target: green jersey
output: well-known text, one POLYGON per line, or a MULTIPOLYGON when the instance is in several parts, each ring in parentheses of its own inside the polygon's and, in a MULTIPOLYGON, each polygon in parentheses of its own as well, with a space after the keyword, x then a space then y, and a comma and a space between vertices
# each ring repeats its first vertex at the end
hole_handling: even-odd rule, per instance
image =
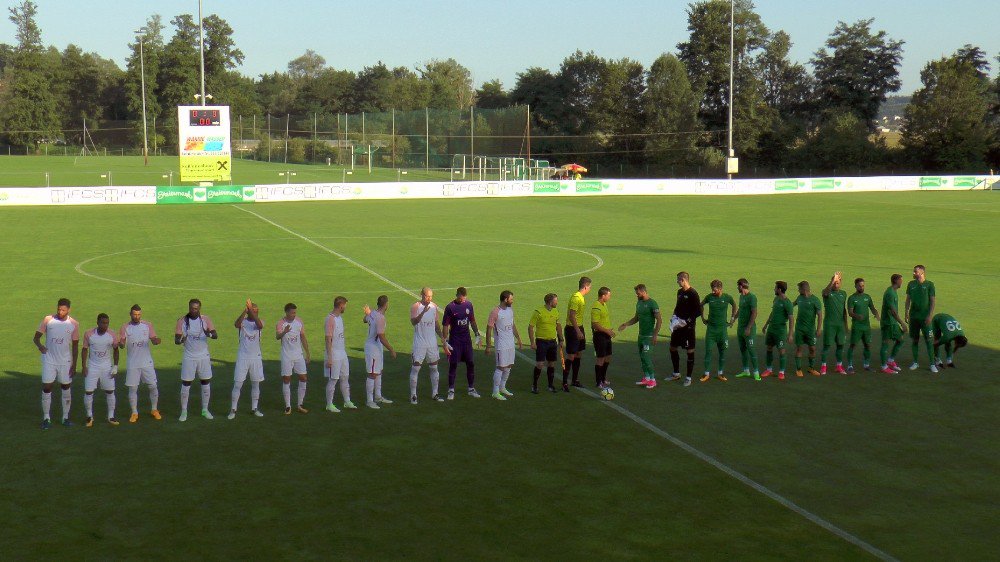
POLYGON ((723 328, 728 326, 730 317, 727 311, 729 306, 735 307, 735 300, 728 294, 724 293, 718 296, 711 292, 703 299, 702 304, 703 307, 707 305, 708 309, 708 318, 707 325, 711 328, 723 328))
POLYGON ((775 297, 772 307, 769 329, 774 328, 786 328, 789 320, 792 316, 793 310, 793 303, 786 297, 775 297))
POLYGON ((898 296, 895 289, 891 286, 889 286, 884 293, 881 308, 881 318, 880 325, 883 327, 889 327, 894 325, 896 321, 892 314, 894 310, 898 315, 898 296))
POLYGON ((831 290, 829 294, 823 298, 824 308, 824 325, 830 324, 843 325, 846 317, 845 304, 847 300, 847 293, 843 290, 831 290))
POLYGON ((747 295, 740 295, 738 315, 738 327, 742 329, 749 325, 752 314, 757 308, 757 297, 752 293, 748 293, 747 295))
POLYGON ((942 343, 947 343, 960 336, 965 336, 964 332, 960 324, 955 318, 950 315, 941 313, 934 316, 931 324, 934 334, 934 339, 938 340, 942 343))
POLYGON ((659 312, 659 308, 657 302, 651 298, 646 300, 638 299, 636 305, 636 316, 638 320, 639 334, 640 337, 650 337, 654 335, 656 316, 659 312))
POLYGON ((860 319, 852 317, 852 327, 858 327, 865 328, 870 327, 870 321, 869 312, 873 302, 870 296, 866 293, 853 293, 847 300, 847 306, 850 313, 860 316, 860 319))
POLYGON ((911 280, 907 286, 906 293, 910 300, 910 319, 915 318, 922 319, 926 318, 930 311, 930 299, 935 296, 935 287, 932 281, 926 280, 920 284, 917 280, 911 280))
POLYGON ((805 296, 799 295, 794 302, 794 306, 798 307, 798 314, 796 318, 796 330, 810 332, 815 332, 817 317, 821 310, 822 304, 819 298, 815 295, 805 296))

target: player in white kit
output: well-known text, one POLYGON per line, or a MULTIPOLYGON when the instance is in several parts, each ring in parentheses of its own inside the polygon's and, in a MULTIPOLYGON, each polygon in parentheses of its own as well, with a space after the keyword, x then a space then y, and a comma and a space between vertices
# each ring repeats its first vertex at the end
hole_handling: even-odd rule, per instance
POLYGON ((340 410, 333 403, 338 383, 339 383, 345 409, 357 409, 355 405, 350 399, 349 370, 349 362, 346 350, 343 314, 346 309, 347 299, 341 295, 334 298, 333 309, 327 316, 324 323, 325 340, 324 355, 324 375, 327 380, 325 391, 326 399, 326 411, 339 414, 340 410))
POLYGON ((159 345, 161 341, 151 323, 142 319, 142 309, 137 303, 130 308, 130 321, 122 325, 118 332, 119 348, 127 348, 127 365, 125 383, 128 390, 128 397, 131 410, 129 422, 135 424, 138 420, 138 388, 141 382, 148 386, 152 418, 159 420, 163 418, 158 410, 158 383, 153 360, 151 354, 151 345, 159 345))
POLYGON ((280 370, 285 407, 284 414, 291 414, 291 378, 293 373, 298 376, 297 395, 297 411, 304 414, 309 412, 303 407, 307 386, 307 367, 310 360, 310 354, 304 324, 297 316, 297 308, 295 304, 289 303, 284 306, 285 315, 276 326, 276 338, 281 341, 280 370))
POLYGON ((187 421, 187 408, 191 384, 195 377, 199 378, 201 386, 201 394, 202 416, 209 420, 214 419, 208 408, 211 393, 210 384, 212 376, 211 361, 208 346, 208 339, 217 339, 218 335, 210 318, 201 314, 201 301, 193 298, 189 302, 189 310, 187 314, 178 319, 175 329, 175 345, 184 345, 181 369, 181 412, 179 421, 187 421))
POLYGON ((488 319, 485 351, 488 356, 492 341, 495 336, 495 353, 496 367, 494 372, 493 381, 492 397, 502 401, 514 394, 506 389, 506 385, 515 359, 515 341, 517 348, 523 347, 521 339, 515 324, 513 307, 514 295, 510 290, 501 291, 499 305, 492 310, 488 319))
MULTIPOLYGON (((413 361, 410 373, 410 404, 418 404, 417 393, 418 377, 421 367, 425 362, 429 367, 432 399, 436 401, 444 400, 438 393, 440 375, 438 365, 440 356, 438 342, 442 335, 442 330, 439 318, 439 308, 432 300, 434 291, 429 287, 422 287, 421 292, 421 300, 413 304, 410 311, 410 318, 414 328, 413 348, 412 357, 413 361)), ((446 354, 449 352, 445 347, 446 354)))
POLYGON ((368 335, 364 345, 367 378, 366 383, 367 406, 378 410, 380 404, 389 404, 393 402, 382 395, 383 349, 388 349, 395 360, 396 354, 385 335, 386 325, 385 312, 388 306, 388 295, 380 295, 377 300, 377 309, 372 311, 367 304, 363 308, 365 315, 363 320, 368 326, 368 335))
POLYGON ((264 416, 258 409, 260 393, 260 383, 264 380, 264 376, 260 343, 264 325, 259 316, 259 307, 248 298, 244 309, 233 324, 238 331, 238 338, 239 342, 234 374, 234 384, 231 396, 231 409, 227 417, 230 421, 235 418, 240 395, 242 387, 248 376, 251 382, 251 401, 252 413, 257 417, 264 416))
POLYGON ((81 359, 82 373, 85 379, 85 394, 84 401, 86 413, 86 427, 92 427, 94 422, 93 409, 94 393, 99 385, 106 394, 107 404, 107 420, 112 425, 120 425, 115 416, 116 399, 115 394, 115 378, 118 372, 119 354, 119 339, 116 333, 109 331, 110 320, 107 314, 101 312, 97 317, 97 327, 89 330, 83 336, 81 359))
POLYGON ((71 304, 69 299, 62 298, 57 301, 57 310, 55 314, 46 316, 40 324, 32 340, 41 354, 42 368, 42 408, 43 414, 42 429, 49 429, 51 425, 50 411, 52 386, 57 380, 60 385, 63 410, 62 425, 67 426, 74 425, 68 420, 71 404, 71 384, 73 375, 75 374, 79 343, 79 326, 77 321, 69 316, 71 304), (43 335, 45 336, 45 344, 40 343, 43 335))

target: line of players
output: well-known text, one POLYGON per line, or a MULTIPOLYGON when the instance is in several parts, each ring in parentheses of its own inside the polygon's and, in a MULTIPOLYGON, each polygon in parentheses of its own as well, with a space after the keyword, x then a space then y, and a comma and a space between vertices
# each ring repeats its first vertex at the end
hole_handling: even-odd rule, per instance
MULTIPOLYGON (((902 285, 902 275, 894 274, 884 294, 880 315, 860 278, 855 280, 855 293, 849 297, 841 288, 842 273, 836 272, 822 292, 823 301, 811 293, 808 281, 798 283, 799 297, 789 300, 785 281, 776 281, 771 313, 764 325, 767 364, 763 373, 758 370, 755 345, 757 301, 746 278, 738 280, 739 306, 716 279, 711 282, 712 292, 701 300, 686 271, 677 274, 677 301, 669 324, 672 373, 666 380, 680 380, 680 350, 688 356, 683 386, 690 386, 695 362, 695 328, 698 318, 706 325, 703 383, 709 381, 713 346, 718 358, 717 379, 727 381, 723 367, 729 340, 727 328, 735 324, 744 369, 736 377, 785 377, 786 343, 795 345, 796 376, 804 376, 803 362, 807 357, 809 374, 826 375, 828 351, 835 348, 837 373, 852 374, 855 346, 862 345, 865 370, 870 370, 871 342, 870 311, 882 325, 881 372, 891 374, 901 370, 894 360, 907 330, 912 337, 913 370, 918 368, 918 341, 923 335, 932 372, 945 365, 936 351, 944 344, 949 367, 954 367, 953 352, 968 343, 960 324, 948 314, 935 314, 935 287, 919 264, 906 291, 905 320, 899 317, 897 291, 902 285), (821 365, 816 369, 817 342, 824 341, 821 365), (846 370, 842 361, 848 332, 851 336, 846 370), (773 368, 775 348, 779 365, 773 368)), ((112 333, 108 314, 98 314, 96 327, 84 333, 81 359, 85 385, 86 426, 93 426, 93 396, 99 386, 107 395, 108 422, 116 426, 114 394, 120 348, 128 351, 126 376, 132 423, 138 422, 138 386, 148 386, 152 418, 159 419, 158 384, 150 347, 162 343, 151 323, 142 319, 142 307, 132 306, 129 321, 112 333)), ((461 286, 442 314, 427 286, 409 310, 414 330, 409 402, 417 404, 417 383, 421 367, 428 365, 432 400, 440 402, 438 365, 442 348, 449 361, 447 400, 454 399, 458 365, 465 363, 469 397, 480 398, 475 386, 474 348, 483 346, 472 304, 461 286)), ((532 313, 527 332, 535 357, 532 392, 537 394, 542 370, 546 371, 549 392, 557 392, 554 381, 556 362, 563 364, 562 390, 583 386, 578 377, 586 341, 583 320, 592 281, 583 276, 567 307, 565 327, 560 323, 557 294, 550 293, 532 313)), ((71 387, 78 353, 79 325, 69 314, 70 300, 59 299, 56 314, 44 317, 33 340, 42 356, 42 428, 50 428, 51 390, 57 381, 62 388, 63 425, 70 425, 71 387)), ((174 344, 183 345, 180 421, 185 421, 192 382, 200 380, 202 417, 214 419, 209 409, 212 370, 207 340, 219 338, 213 321, 201 312, 201 301, 193 298, 175 327, 174 344)), ((257 305, 249 300, 234 324, 240 337, 228 418, 233 420, 245 380, 251 380, 251 413, 259 417, 260 382, 265 379, 260 344, 264 328, 257 305)), ((294 304, 287 304, 274 332, 281 345, 281 376, 286 415, 291 413, 291 378, 297 377, 297 412, 308 413, 304 407, 310 351, 306 331, 294 304)), ((499 401, 514 395, 506 388, 516 350, 524 346, 514 321, 512 291, 503 291, 488 320, 484 352, 495 351, 492 396, 499 401)), ((338 296, 325 320, 324 367, 327 411, 339 412, 333 401, 339 387, 345 409, 357 409, 350 399, 349 368, 344 335, 345 297, 338 296)), ((392 402, 381 393, 384 349, 397 356, 386 335, 387 295, 380 295, 375 309, 363 307, 368 333, 365 341, 366 405, 374 410, 392 402)), ((643 284, 635 286, 636 314, 618 326, 618 333, 638 323, 637 345, 643 376, 636 384, 651 388, 657 387, 651 356, 663 323, 659 308, 643 284)), ((590 310, 595 357, 595 382, 599 388, 610 386, 606 374, 611 362, 614 333, 608 311, 611 289, 602 286, 590 310)))

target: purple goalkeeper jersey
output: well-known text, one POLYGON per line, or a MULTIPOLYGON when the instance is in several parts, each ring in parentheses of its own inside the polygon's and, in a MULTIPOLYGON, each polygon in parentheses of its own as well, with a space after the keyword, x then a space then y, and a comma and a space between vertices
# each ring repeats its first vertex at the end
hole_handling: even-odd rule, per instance
POLYGON ((471 302, 467 300, 460 304, 452 300, 445 308, 443 323, 450 327, 449 334, 449 342, 453 345, 457 343, 467 343, 471 344, 470 323, 475 321, 473 306, 471 302))

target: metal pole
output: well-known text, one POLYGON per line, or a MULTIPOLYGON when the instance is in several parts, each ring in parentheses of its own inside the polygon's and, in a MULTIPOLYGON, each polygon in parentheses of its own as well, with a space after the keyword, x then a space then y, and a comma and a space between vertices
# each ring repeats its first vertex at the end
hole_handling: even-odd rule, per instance
POLYGON ((267 120, 268 140, 267 144, 268 148, 268 162, 271 162, 272 139, 271 134, 271 124, 270 115, 268 112, 267 116, 267 120))
POLYGON ((392 132, 391 140, 392 146, 392 166, 396 168, 396 142, 395 135, 396 137, 395 126, 395 113, 394 109, 391 110, 392 132))
POLYGON ((286 132, 285 141, 284 160, 287 165, 288 157, 289 133, 290 118, 290 114, 286 114, 286 132))
POLYGON ((425 167, 425 171, 429 170, 429 108, 425 107, 425 167))
MULTIPOLYGON (((730 40, 730 57, 729 80, 728 136, 728 151, 727 158, 734 157, 733 144, 733 101, 734 93, 733 89, 734 81, 734 30, 735 24, 734 20, 735 10, 734 11, 735 0, 731 0, 730 40)), ((732 180, 732 174, 728 172, 728 159, 727 160, 727 175, 728 179, 732 180)))
MULTIPOLYGON (((474 131, 474 106, 470 106, 470 154, 473 160, 475 155, 474 144, 474 138, 475 140, 474 131)), ((464 179, 466 176, 466 164, 464 156, 463 159, 463 169, 462 178, 464 179)))
POLYGON ((316 111, 314 114, 314 124, 312 154, 312 158, 315 162, 316 158, 317 137, 318 119, 316 111))
POLYGON ((205 79, 204 50, 204 39, 202 15, 202 0, 199 0, 198 6, 199 12, 199 34, 200 56, 201 88, 201 105, 206 106, 205 79))
POLYGON ((144 165, 148 167, 148 147, 147 124, 146 96, 145 89, 144 62, 144 46, 143 35, 145 28, 139 30, 140 54, 141 93, 142 97, 143 132, 144 148, 143 146, 144 165))
POLYGON ((530 107, 530 103, 527 107, 527 120, 526 125, 527 147, 527 158, 530 163, 531 157, 531 127, 530 114, 531 116, 530 107))

